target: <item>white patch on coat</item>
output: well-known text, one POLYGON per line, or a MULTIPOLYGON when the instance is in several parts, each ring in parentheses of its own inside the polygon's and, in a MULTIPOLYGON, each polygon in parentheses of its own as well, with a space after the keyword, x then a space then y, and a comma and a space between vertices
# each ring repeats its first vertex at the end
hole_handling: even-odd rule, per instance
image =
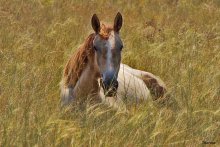
POLYGON ((132 98, 138 101, 139 99, 143 99, 145 100, 149 98, 150 96, 150 92, 143 80, 139 78, 134 74, 133 74, 132 70, 130 70, 127 68, 125 68, 124 64, 121 64, 118 76, 118 79, 119 85, 117 94, 121 96, 125 96, 129 98, 132 98))
POLYGON ((113 71, 112 58, 112 51, 115 47, 115 41, 114 32, 112 31, 108 40, 107 45, 107 65, 108 67, 107 68, 111 70, 112 69, 113 71))

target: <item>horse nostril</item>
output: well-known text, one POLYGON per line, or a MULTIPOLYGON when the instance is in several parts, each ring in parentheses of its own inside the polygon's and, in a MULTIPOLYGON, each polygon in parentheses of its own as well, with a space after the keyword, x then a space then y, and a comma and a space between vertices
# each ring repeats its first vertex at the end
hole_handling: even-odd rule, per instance
POLYGON ((118 86, 118 81, 117 80, 111 81, 113 82, 105 81, 101 82, 103 83, 103 87, 107 90, 111 88, 115 90, 117 90, 118 86))
POLYGON ((103 87, 106 89, 108 89, 108 83, 105 81, 103 81, 103 87))
POLYGON ((112 81, 110 84, 109 81, 104 81, 103 80, 102 85, 104 92, 104 94, 107 96, 112 96, 116 95, 116 94, 118 87, 118 82, 119 81, 116 80, 112 81))

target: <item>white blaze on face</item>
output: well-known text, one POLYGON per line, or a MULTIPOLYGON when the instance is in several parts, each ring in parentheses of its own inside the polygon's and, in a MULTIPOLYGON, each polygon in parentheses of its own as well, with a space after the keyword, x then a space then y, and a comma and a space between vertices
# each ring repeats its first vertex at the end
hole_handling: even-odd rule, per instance
POLYGON ((112 31, 108 40, 107 47, 107 68, 111 70, 113 70, 112 57, 112 51, 115 47, 115 41, 114 32, 112 31))

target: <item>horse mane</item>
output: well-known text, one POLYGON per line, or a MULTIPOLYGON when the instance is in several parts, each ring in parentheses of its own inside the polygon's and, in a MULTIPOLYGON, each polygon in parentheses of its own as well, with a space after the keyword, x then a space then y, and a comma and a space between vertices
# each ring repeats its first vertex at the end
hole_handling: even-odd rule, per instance
POLYGON ((102 38, 107 40, 109 37, 111 33, 112 30, 113 32, 113 27, 110 25, 102 23, 101 26, 101 28, 99 34, 101 37, 102 38))
POLYGON ((76 84, 78 80, 82 73, 82 72, 85 68, 88 62, 88 57, 93 55, 94 53, 93 46, 93 42, 95 35, 95 33, 91 34, 90 34, 85 41, 79 48, 70 58, 67 63, 64 69, 63 75, 64 81, 64 85, 67 86, 74 87, 76 84))
MULTIPOLYGON (((95 37, 95 35, 97 34, 93 33, 89 35, 85 41, 79 48, 70 58, 67 63, 64 69, 63 75, 64 85, 70 87, 74 87, 76 84, 83 71, 88 63, 90 59, 94 57, 95 52, 93 48, 93 41, 95 37)), ((108 39, 110 35, 110 33, 113 29, 111 26, 103 24, 101 24, 101 28, 99 33, 100 37, 104 39, 108 39)))

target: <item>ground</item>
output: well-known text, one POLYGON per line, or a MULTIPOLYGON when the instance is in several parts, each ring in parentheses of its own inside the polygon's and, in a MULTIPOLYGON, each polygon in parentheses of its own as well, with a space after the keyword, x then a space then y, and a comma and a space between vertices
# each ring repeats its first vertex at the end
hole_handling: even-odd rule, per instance
POLYGON ((0 0, 0 106, 0 146, 172 146, 197 146, 208 143, 214 143, 217 147, 220 143, 220 40, 220 0, 140 0, 134 1, 123 0, 119 1, 113 0, 108 1, 100 0, 87 1, 83 0, 19 0, 0 0), (100 19, 112 23, 118 10, 122 13, 124 21, 121 33, 121 37, 124 43, 123 56, 123 62, 134 68, 145 70, 159 76, 166 83, 170 98, 166 101, 149 101, 138 104, 129 104, 129 113, 121 113, 104 106, 89 106, 85 109, 75 109, 71 111, 60 111, 59 84, 64 66, 70 56, 92 31, 90 21, 92 14, 97 13, 100 19))

